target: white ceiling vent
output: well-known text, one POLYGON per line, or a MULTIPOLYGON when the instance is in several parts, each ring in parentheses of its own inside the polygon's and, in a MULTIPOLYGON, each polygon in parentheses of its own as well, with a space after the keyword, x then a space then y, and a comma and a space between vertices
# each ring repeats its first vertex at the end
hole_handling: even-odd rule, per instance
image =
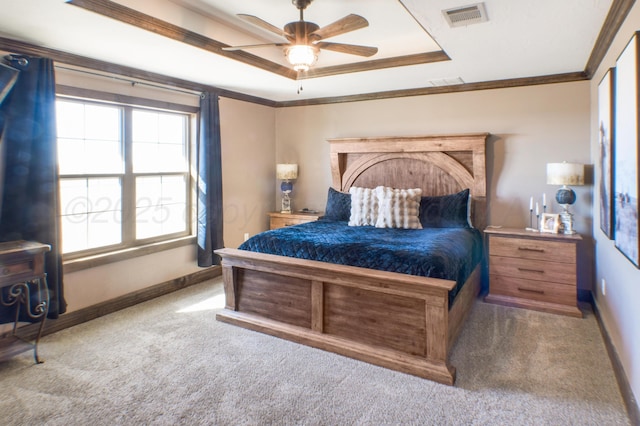
POLYGON ((488 20, 484 3, 477 3, 474 4, 442 11, 446 20, 451 27, 467 26, 473 24, 484 22, 488 20))

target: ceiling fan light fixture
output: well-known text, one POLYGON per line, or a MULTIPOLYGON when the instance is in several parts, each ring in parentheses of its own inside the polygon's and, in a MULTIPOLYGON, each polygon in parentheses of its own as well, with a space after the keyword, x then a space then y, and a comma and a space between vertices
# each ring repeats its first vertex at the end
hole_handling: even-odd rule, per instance
POLYGON ((319 49, 312 45, 293 45, 285 49, 285 55, 288 61, 292 66, 295 71, 308 71, 316 62, 318 58, 319 49))

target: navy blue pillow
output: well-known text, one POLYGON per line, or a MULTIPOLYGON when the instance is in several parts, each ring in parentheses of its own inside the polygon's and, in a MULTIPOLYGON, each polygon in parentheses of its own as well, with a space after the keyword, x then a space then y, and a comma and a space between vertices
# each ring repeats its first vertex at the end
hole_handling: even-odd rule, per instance
POLYGON ((329 187, 324 219, 338 221, 349 221, 351 212, 351 194, 337 191, 331 187, 329 187))
POLYGON ((423 228, 470 228, 469 217, 469 188, 458 193, 441 196, 423 196, 421 199, 419 218, 423 228))

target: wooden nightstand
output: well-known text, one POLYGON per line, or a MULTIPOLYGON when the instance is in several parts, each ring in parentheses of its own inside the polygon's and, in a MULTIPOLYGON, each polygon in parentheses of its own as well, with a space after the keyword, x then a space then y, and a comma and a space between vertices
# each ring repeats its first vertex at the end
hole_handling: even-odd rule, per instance
POLYGON ((488 227, 485 231, 489 258, 489 293, 484 300, 488 302, 578 317, 583 317, 577 305, 577 245, 581 238, 578 234, 571 235, 542 233, 517 229, 488 227))
POLYGON ((270 229, 277 229, 282 227, 295 225, 314 221, 318 220, 318 218, 324 214, 320 212, 310 213, 305 212, 289 213, 273 212, 269 213, 270 221, 270 229))

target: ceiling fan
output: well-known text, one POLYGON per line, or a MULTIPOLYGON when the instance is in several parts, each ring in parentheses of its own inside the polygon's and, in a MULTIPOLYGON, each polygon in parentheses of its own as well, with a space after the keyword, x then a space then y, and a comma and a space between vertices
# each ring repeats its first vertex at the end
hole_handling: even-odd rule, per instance
POLYGON ((328 42, 322 40, 369 26, 367 19, 358 15, 350 14, 332 23, 322 27, 312 22, 304 21, 303 13, 306 8, 313 0, 292 0, 293 4, 299 9, 300 19, 287 24, 281 29, 253 15, 239 14, 237 16, 250 23, 274 33, 286 39, 288 42, 225 47, 223 50, 240 50, 270 46, 283 47, 286 58, 296 71, 307 71, 317 60, 320 49, 324 49, 344 53, 368 57, 377 53, 378 49, 374 47, 328 42))

